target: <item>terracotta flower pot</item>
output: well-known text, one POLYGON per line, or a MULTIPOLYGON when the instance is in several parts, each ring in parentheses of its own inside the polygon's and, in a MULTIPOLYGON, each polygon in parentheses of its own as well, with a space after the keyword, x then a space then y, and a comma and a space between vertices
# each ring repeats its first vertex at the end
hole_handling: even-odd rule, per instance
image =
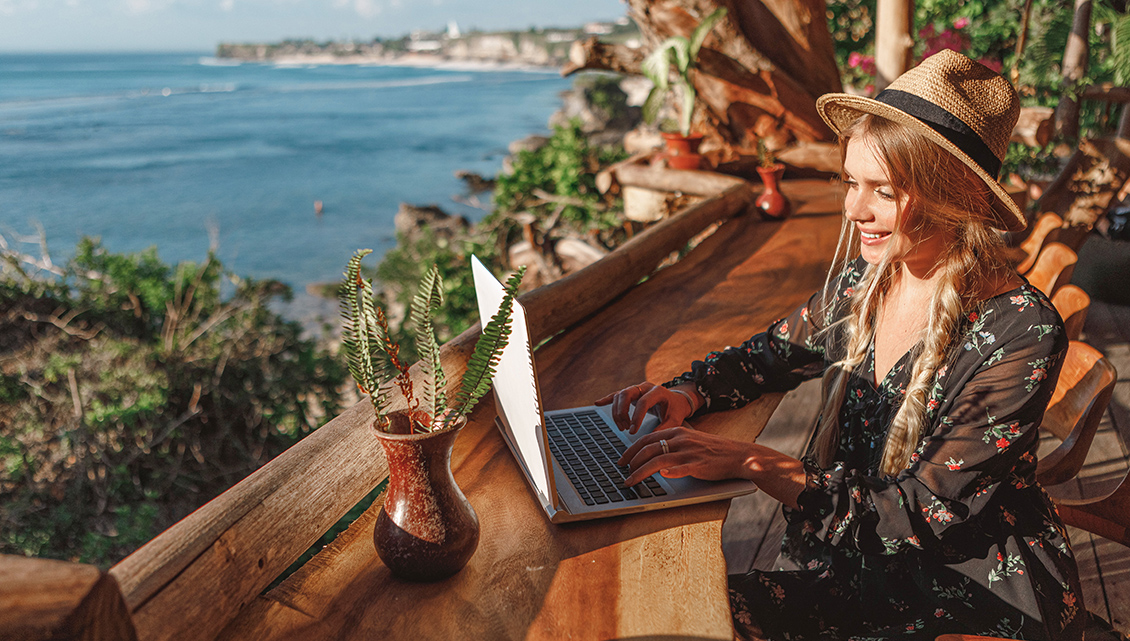
POLYGON ((479 536, 479 524, 475 512, 455 482, 450 467, 452 445, 467 420, 462 419, 453 427, 429 433, 411 434, 407 415, 401 411, 389 414, 390 424, 387 431, 375 430, 389 465, 389 483, 385 502, 375 524, 374 541, 379 556, 392 573, 403 579, 422 582, 439 580, 454 575, 466 565, 477 547, 479 536))
POLYGON ((768 217, 781 219, 791 214, 791 204, 779 190, 780 180, 785 168, 783 164, 778 163, 770 167, 756 167, 764 185, 764 190, 755 201, 755 205, 768 217))
POLYGON ((664 157, 668 166, 673 169, 699 169, 703 162, 703 156, 696 153, 703 139, 701 135, 684 136, 679 133, 662 133, 666 146, 664 157))

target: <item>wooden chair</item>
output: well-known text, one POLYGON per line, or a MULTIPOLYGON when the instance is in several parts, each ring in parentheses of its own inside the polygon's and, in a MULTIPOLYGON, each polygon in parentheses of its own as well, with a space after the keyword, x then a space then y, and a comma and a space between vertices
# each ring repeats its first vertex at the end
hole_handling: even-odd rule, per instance
POLYGON ((1055 436, 1062 442, 1054 451, 1039 460, 1036 477, 1043 486, 1058 485, 1074 478, 1083 465, 1103 414, 1109 403, 1116 379, 1116 370, 1102 353, 1084 342, 1071 340, 1056 388, 1041 423, 1041 429, 1055 436))
POLYGON ((1025 276, 1029 283, 1049 296, 1053 295, 1059 287, 1070 282, 1071 276, 1078 257, 1076 253, 1064 244, 1057 242, 1047 244, 1040 252, 1033 267, 1025 276))
POLYGON ((1059 288, 1051 300, 1064 322, 1067 337, 1071 340, 1078 340, 1084 325, 1090 304, 1090 298, 1084 290, 1074 284, 1066 284, 1059 288))
POLYGON ((1045 212, 1033 223, 1031 231, 1019 247, 1024 253, 1024 257, 1016 267, 1018 273, 1025 274, 1032 269, 1048 235, 1053 230, 1062 227, 1064 220, 1054 212, 1045 212))
POLYGON ((1078 500, 1072 499, 1056 499, 1055 503, 1060 516, 1066 524, 1098 535, 1126 546, 1130 547, 1130 470, 1128 474, 1115 484, 1107 486, 1107 490, 1100 492, 1098 497, 1078 500))

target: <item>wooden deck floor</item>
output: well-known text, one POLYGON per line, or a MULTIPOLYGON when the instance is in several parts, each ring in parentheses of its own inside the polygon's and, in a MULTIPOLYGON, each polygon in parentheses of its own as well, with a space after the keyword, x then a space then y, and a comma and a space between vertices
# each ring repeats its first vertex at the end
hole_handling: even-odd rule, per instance
MULTIPOLYGON (((1092 303, 1081 339, 1103 352, 1118 370, 1118 378, 1111 403, 1104 417, 1073 491, 1080 496, 1091 496, 1127 475, 1130 438, 1130 308, 1097 302, 1092 303)), ((1130 635, 1130 548, 1075 528, 1069 528, 1080 571, 1085 603, 1088 610, 1108 621, 1123 635, 1130 635)), ((779 504, 760 493, 733 500, 723 531, 723 545, 729 572, 743 572, 753 568, 770 570, 784 527, 779 504)), ((757 442, 794 455, 799 454, 806 444, 819 404, 819 380, 808 382, 786 395, 757 442)))

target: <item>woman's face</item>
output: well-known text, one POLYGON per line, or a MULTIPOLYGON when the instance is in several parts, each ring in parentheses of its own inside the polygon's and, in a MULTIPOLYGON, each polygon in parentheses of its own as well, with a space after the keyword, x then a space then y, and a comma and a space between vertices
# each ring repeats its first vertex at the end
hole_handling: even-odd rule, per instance
POLYGON ((869 264, 877 264, 888 254, 892 262, 901 262, 912 268, 920 265, 928 270, 933 267, 941 249, 940 243, 936 242, 936 234, 928 235, 919 230, 907 230, 906 223, 901 230, 899 222, 904 222, 909 206, 909 199, 905 193, 896 192, 888 177, 885 163, 866 135, 852 137, 848 143, 842 173, 843 181, 846 186, 845 215, 855 226, 860 235, 861 255, 869 264))

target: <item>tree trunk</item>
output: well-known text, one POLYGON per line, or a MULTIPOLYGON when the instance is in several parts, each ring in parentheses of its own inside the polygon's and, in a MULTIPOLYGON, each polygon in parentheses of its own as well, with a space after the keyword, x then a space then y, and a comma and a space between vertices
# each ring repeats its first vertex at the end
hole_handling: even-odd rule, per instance
POLYGON ((1091 23, 1092 0, 1075 0, 1075 6, 1072 30, 1066 46, 1062 66, 1063 72, 1062 76, 1065 87, 1064 94, 1056 110, 1056 133, 1072 141, 1079 138, 1079 99, 1071 87, 1086 74, 1088 55, 1088 36, 1091 23))
POLYGON ((875 38, 876 90, 881 91, 910 67, 914 42, 911 36, 913 25, 913 0, 878 0, 876 14, 875 38))
POLYGON ((644 44, 642 52, 590 40, 574 46, 565 74, 584 69, 604 69, 627 73, 639 73, 639 64, 645 55, 671 35, 689 36, 699 21, 719 7, 727 7, 728 15, 714 27, 701 49, 692 78, 698 97, 691 128, 706 137, 701 151, 716 161, 733 161, 755 156, 759 137, 774 151, 794 142, 828 141, 834 138, 815 110, 815 99, 824 93, 843 91, 835 60, 833 43, 827 27, 824 0, 628 0, 630 13, 640 28, 644 44))

